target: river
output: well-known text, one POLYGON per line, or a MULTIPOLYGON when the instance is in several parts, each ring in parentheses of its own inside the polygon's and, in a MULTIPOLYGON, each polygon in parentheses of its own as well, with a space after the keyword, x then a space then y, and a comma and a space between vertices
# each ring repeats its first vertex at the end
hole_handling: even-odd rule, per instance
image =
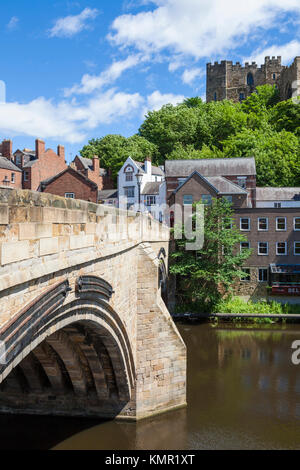
POLYGON ((300 366, 293 365, 291 359, 292 352, 291 345, 294 340, 300 340, 300 325, 247 327, 220 324, 216 326, 205 324, 177 324, 188 349, 188 407, 145 420, 137 424, 124 422, 42 417, 0 416, 0 449, 7 449, 100 449, 115 450, 152 449, 156 450, 237 449, 300 449, 300 366))

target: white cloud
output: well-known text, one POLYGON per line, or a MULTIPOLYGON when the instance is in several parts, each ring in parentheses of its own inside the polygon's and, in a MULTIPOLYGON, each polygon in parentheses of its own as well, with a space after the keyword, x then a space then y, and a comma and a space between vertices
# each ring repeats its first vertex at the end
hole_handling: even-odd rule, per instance
POLYGON ((245 62, 249 62, 254 61, 259 65, 264 63, 265 56, 273 56, 277 57, 278 56, 282 56, 282 60, 283 64, 287 64, 297 56, 299 56, 300 52, 300 41, 294 40, 290 42, 281 46, 277 45, 273 45, 262 50, 261 48, 254 51, 250 57, 244 59, 245 62))
POLYGON ((162 94, 157 90, 150 95, 148 95, 147 99, 147 103, 144 107, 142 111, 142 117, 144 118, 145 114, 149 111, 155 110, 159 110, 163 105, 167 104, 171 104, 175 105, 181 102, 185 99, 185 95, 177 95, 169 93, 170 94, 162 94))
POLYGON ((19 18, 15 16, 13 16, 10 20, 8 24, 7 25, 7 29, 13 31, 11 30, 15 30, 17 27, 19 22, 19 18))
POLYGON ((154 53, 158 53, 167 50, 176 55, 182 55, 197 58, 214 56, 230 49, 234 49, 249 38, 260 32, 279 25, 283 22, 283 14, 287 12, 294 13, 295 22, 299 18, 300 10, 300 0, 252 0, 248 2, 237 0, 152 0, 156 6, 150 11, 146 11, 135 14, 127 14, 117 17, 112 24, 112 31, 108 36, 111 42, 121 47, 132 46, 140 51, 154 53))
POLYGON ((57 20, 52 28, 48 32, 50 37, 71 37, 77 34, 83 30, 89 28, 87 21, 95 18, 98 14, 98 9, 85 8, 80 14, 71 16, 71 15, 57 20))
POLYGON ((191 69, 187 69, 183 72, 182 77, 183 84, 184 83, 190 85, 191 85, 196 78, 199 78, 203 76, 205 72, 204 71, 203 69, 199 68, 193 68, 191 69))
POLYGON ((111 89, 106 92, 98 95, 90 99, 87 103, 79 105, 74 99, 70 102, 65 101, 55 104, 52 100, 48 100, 43 97, 38 98, 26 104, 15 103, 4 103, 0 104, 0 132, 5 135, 17 135, 40 136, 44 138, 60 139, 72 143, 78 143, 83 141, 87 136, 88 131, 94 129, 101 124, 107 124, 119 120, 120 118, 133 113, 142 106, 143 99, 138 93, 130 94, 118 92, 114 89, 111 89))
POLYGON ((128 56, 124 61, 116 61, 111 64, 107 69, 98 75, 93 75, 85 74, 82 78, 80 85, 75 85, 71 88, 64 91, 65 96, 70 96, 73 94, 89 94, 98 89, 101 89, 104 85, 111 84, 121 76, 123 72, 135 66, 139 63, 145 59, 140 55, 136 55, 128 56))

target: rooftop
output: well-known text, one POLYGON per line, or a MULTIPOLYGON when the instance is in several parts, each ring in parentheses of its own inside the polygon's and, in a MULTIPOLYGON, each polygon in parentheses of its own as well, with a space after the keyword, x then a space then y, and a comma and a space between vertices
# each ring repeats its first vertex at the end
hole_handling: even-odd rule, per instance
POLYGON ((13 170, 11 171, 21 172, 21 171, 12 161, 5 157, 3 157, 0 153, 0 168, 2 169, 13 170))
POLYGON ((195 160, 197 159, 179 160, 165 160, 165 169, 166 177, 187 177, 191 175, 193 171, 197 171, 202 175, 206 177, 221 176, 245 176, 256 175, 256 167, 254 157, 248 158, 227 158, 205 159, 195 160))
POLYGON ((296 200, 300 200, 300 187, 288 187, 284 188, 280 187, 256 187, 256 199, 259 201, 273 201, 296 200))

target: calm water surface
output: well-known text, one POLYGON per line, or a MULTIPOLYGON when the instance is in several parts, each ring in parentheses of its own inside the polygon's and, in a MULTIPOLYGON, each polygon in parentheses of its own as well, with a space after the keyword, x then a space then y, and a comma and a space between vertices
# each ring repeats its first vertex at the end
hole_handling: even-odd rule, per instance
POLYGON ((85 449, 129 450, 136 449, 161 449, 165 450, 188 449, 300 449, 300 365, 296 366, 291 363, 291 345, 294 340, 300 340, 300 325, 268 328, 239 328, 232 326, 213 326, 208 324, 190 325, 184 324, 178 326, 188 349, 188 407, 183 409, 143 421, 137 424, 112 421, 103 422, 77 419, 1 416, 0 421, 1 448, 20 448, 20 442, 26 448, 85 449))

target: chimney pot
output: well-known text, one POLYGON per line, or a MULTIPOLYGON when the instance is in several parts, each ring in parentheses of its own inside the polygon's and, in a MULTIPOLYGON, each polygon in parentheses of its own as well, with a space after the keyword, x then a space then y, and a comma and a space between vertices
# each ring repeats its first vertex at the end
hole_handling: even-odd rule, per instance
POLYGON ((2 153, 3 157, 7 157, 5 158, 10 159, 12 158, 12 150, 13 144, 11 140, 3 140, 2 145, 2 153))

